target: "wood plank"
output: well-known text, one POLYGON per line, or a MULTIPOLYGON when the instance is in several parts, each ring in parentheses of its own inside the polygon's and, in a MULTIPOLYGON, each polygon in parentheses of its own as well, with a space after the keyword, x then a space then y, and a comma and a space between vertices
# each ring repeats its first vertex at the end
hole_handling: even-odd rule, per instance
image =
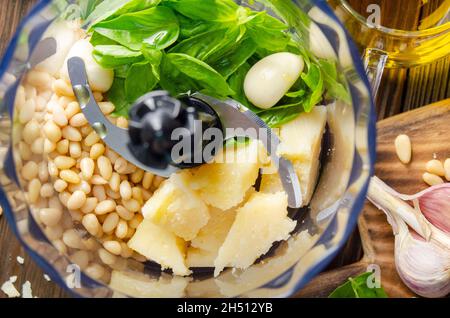
MULTIPOLYGON (((414 194, 429 187, 423 182, 421 177, 425 170, 425 165, 429 160, 436 158, 443 160, 450 157, 449 125, 450 121, 450 98, 443 101, 380 121, 377 125, 378 134, 377 139, 377 162, 375 168, 375 174, 399 192, 407 194, 414 194), (399 134, 406 134, 411 138, 413 147, 413 159, 409 165, 402 164, 397 158, 395 150, 394 141, 399 134)), ((356 275, 365 271, 368 265, 373 264, 379 265, 381 269, 382 285, 390 297, 416 297, 403 283, 396 272, 394 257, 394 238, 391 227, 387 222, 385 214, 367 202, 358 223, 359 230, 365 255, 360 262, 321 274, 306 286, 297 296, 302 297, 316 297, 320 295, 325 296, 345 281, 348 277, 356 275)))

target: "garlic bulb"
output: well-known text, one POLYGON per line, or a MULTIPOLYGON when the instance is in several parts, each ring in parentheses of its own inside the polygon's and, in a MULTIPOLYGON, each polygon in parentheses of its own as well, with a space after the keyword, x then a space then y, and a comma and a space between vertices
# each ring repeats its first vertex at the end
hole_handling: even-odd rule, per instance
POLYGON ((450 228, 449 224, 450 212, 450 184, 445 184, 433 187, 412 196, 400 194, 390 188, 379 179, 374 176, 369 187, 368 198, 373 204, 385 212, 392 227, 395 235, 395 259, 397 271, 403 281, 412 291, 424 297, 443 297, 450 293, 450 228), (411 200, 414 204, 414 208, 405 202, 411 200))

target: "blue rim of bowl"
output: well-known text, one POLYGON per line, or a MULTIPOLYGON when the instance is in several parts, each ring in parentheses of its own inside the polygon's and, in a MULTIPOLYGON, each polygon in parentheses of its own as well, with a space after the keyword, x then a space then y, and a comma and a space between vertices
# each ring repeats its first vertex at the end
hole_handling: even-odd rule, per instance
MULTIPOLYGON (((342 238, 331 250, 327 252, 327 256, 318 262, 302 275, 302 278, 283 296, 290 296, 294 294, 307 284, 310 280, 322 271, 332 260, 343 246, 356 226, 356 222, 364 204, 370 178, 374 172, 374 165, 376 157, 376 118, 375 109, 369 83, 357 48, 347 31, 328 5, 325 0, 310 0, 311 4, 316 6, 334 20, 344 31, 346 40, 349 46, 353 64, 356 71, 359 77, 362 81, 369 95, 370 110, 367 125, 369 173, 367 178, 355 198, 349 213, 350 215, 342 238)), ((9 202, 3 189, 0 186, 0 202, 5 211, 5 216, 13 232, 30 256, 50 277, 55 282, 74 297, 81 297, 81 295, 68 287, 62 278, 54 268, 39 254, 29 247, 27 243, 23 240, 18 232, 16 221, 9 202)), ((19 39, 19 37, 28 21, 53 1, 51 0, 39 0, 29 13, 22 19, 13 37, 10 41, 3 57, 0 61, 0 78, 2 78, 8 67, 11 61, 19 39)), ((278 280, 281 277, 290 277, 289 273, 293 271, 294 265, 275 279, 260 287, 263 288, 278 280)), ((10 161, 7 166, 5 162, 5 168, 11 171, 16 178, 14 164, 10 161)), ((290 0, 295 3, 298 0, 290 0)))

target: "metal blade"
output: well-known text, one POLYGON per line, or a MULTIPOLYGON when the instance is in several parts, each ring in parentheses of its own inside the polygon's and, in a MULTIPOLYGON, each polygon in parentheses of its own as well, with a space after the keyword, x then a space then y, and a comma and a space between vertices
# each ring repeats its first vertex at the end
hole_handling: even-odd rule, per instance
POLYGON ((68 71, 74 92, 80 105, 81 110, 92 127, 103 141, 113 150, 129 162, 142 169, 159 176, 168 177, 179 169, 170 165, 165 169, 157 169, 153 167, 147 166, 139 161, 131 152, 128 146, 129 138, 128 131, 114 125, 105 117, 97 103, 89 86, 84 61, 78 57, 74 57, 68 60, 68 71))

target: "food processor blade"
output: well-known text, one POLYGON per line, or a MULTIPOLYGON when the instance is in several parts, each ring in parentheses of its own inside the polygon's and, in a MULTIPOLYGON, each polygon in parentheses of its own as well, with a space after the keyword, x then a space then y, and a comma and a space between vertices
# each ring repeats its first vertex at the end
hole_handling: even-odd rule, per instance
MULTIPOLYGON (((302 206, 302 195, 298 178, 292 163, 288 160, 277 155, 276 151, 280 141, 270 128, 255 114, 239 103, 231 99, 224 101, 199 93, 195 93, 189 96, 206 104, 215 111, 222 125, 225 140, 235 137, 248 137, 260 140, 263 144, 272 160, 278 167, 278 172, 284 189, 288 196, 288 205, 292 208, 298 208, 302 206)), ((80 57, 73 57, 68 60, 68 72, 74 92, 83 113, 91 126, 107 145, 129 162, 144 170, 163 177, 168 177, 181 168, 169 164, 164 168, 159 168, 145 164, 135 156, 129 148, 130 138, 128 130, 115 126, 105 117, 95 99, 89 86, 84 62, 80 57)))

